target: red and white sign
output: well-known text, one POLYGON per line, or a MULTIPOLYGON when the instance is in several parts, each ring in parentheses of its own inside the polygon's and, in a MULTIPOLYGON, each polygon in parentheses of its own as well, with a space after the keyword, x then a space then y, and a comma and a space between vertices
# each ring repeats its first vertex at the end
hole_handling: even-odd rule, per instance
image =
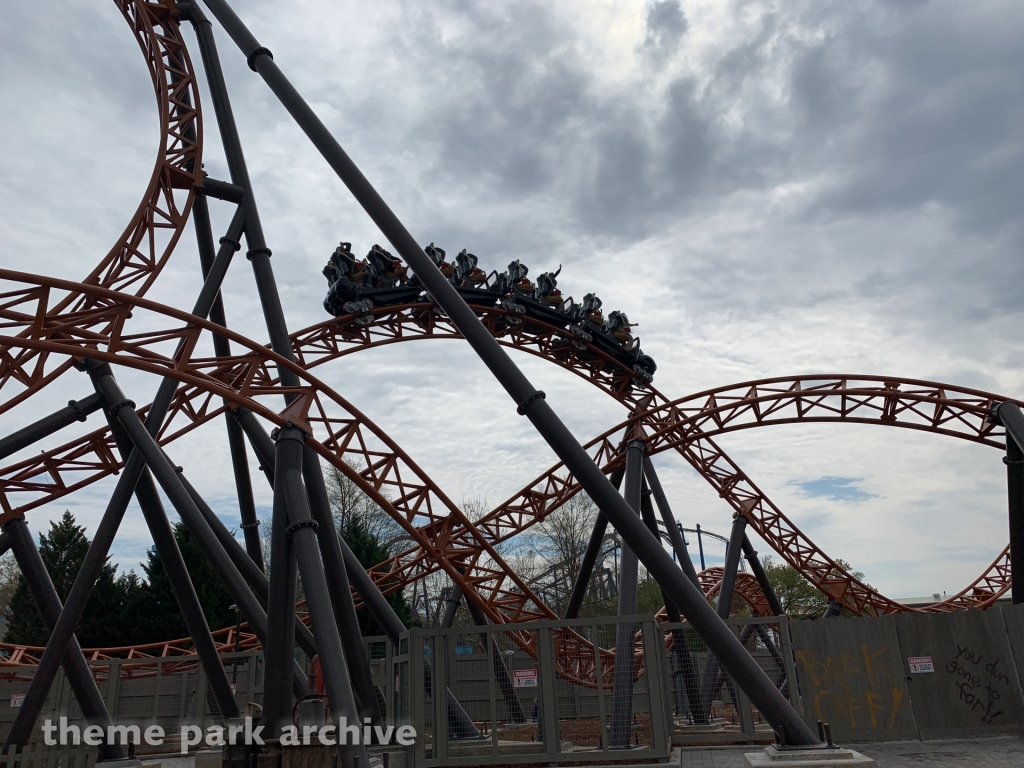
POLYGON ((538 673, 537 669, 518 669, 513 671, 513 682, 514 688, 533 687, 538 687, 538 682, 537 677, 538 673))
POLYGON ((920 657, 908 657, 908 661, 911 673, 931 673, 935 672, 932 657, 928 656, 924 656, 920 657))
POLYGON ((10 708, 20 708, 23 704, 25 698, 25 694, 12 694, 10 701, 10 708))

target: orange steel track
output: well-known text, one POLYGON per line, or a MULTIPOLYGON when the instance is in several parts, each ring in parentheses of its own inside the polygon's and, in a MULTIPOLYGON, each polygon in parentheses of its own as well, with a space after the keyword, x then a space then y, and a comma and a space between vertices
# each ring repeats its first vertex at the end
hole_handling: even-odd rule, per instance
MULTIPOLYGON (((242 336, 191 315, 141 298, 169 258, 188 219, 196 186, 200 183, 202 131, 196 82, 172 4, 115 0, 135 35, 150 68, 161 120, 161 144, 152 178, 140 206, 117 244, 81 284, 0 270, 0 278, 13 285, 0 299, 0 414, 18 404, 73 367, 74 358, 93 358, 177 379, 181 384, 158 439, 164 446, 230 408, 244 405, 274 424, 296 422, 313 431, 312 446, 401 524, 415 545, 370 570, 384 590, 396 589, 442 568, 496 624, 555 617, 501 559, 494 546, 538 522, 580 490, 571 476, 558 464, 473 525, 384 431, 308 372, 316 366, 357 351, 409 340, 460 337, 448 319, 431 302, 381 308, 366 316, 334 318, 293 334, 294 365, 242 336), (246 351, 228 358, 198 356, 201 334, 214 330, 246 351), (284 413, 264 405, 266 396, 301 395, 284 413), (276 373, 280 365, 294 370, 302 383, 296 388, 282 387, 276 373), (126 332, 132 317, 146 331, 126 332)), ((632 417, 587 444, 592 456, 607 473, 621 466, 618 432, 645 439, 650 454, 672 449, 680 453, 772 547, 829 597, 857 614, 874 615, 910 610, 851 577, 800 532, 712 440, 717 434, 774 424, 823 422, 868 423, 929 431, 1003 448, 1002 434, 985 421, 995 395, 934 383, 894 378, 824 375, 769 379, 714 389, 670 401, 634 371, 565 330, 493 307, 475 307, 480 320, 501 343, 557 363, 610 394, 628 409, 632 417)), ((0 523, 117 472, 121 465, 107 429, 100 429, 62 446, 0 468, 0 523)), ((1010 587, 1006 550, 980 578, 956 596, 923 611, 988 606, 1010 587)), ((186 639, 144 646, 88 651, 95 658, 114 656, 144 657, 186 653, 186 639)), ((736 588, 758 614, 765 611, 764 598, 747 577, 736 588)), ((585 642, 560 633, 564 655, 578 658, 585 642)), ((13 647, 9 664, 31 664, 37 649, 13 647)), ((711 568, 700 575, 706 592, 712 595, 721 573, 711 568)), ((216 633, 225 648, 234 646, 233 628, 216 633)), ((256 638, 243 632, 241 648, 251 647, 256 638)), ((593 669, 573 673, 592 679, 593 669)))
MULTIPOLYGON (((173 251, 190 215, 196 183, 201 181, 202 130, 197 81, 177 23, 178 11, 171 3, 115 0, 143 53, 153 83, 157 104, 160 140, 155 166, 141 202, 118 241, 82 282, 140 296, 149 289, 173 251)), ((0 347, 0 387, 3 391, 0 414, 17 405, 69 370, 72 363, 63 355, 54 361, 46 350, 0 347)), ((81 330, 92 329, 101 334, 109 330, 87 316, 92 305, 89 295, 73 290, 49 310, 53 315, 74 315, 81 330)))

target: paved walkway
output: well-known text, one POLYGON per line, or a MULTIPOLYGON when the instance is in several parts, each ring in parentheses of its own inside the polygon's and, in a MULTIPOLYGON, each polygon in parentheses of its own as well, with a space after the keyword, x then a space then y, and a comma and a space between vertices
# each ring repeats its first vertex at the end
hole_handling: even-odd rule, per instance
MULTIPOLYGON (((850 748, 875 759, 880 768, 965 768, 1020 768, 1024 767, 1024 738, 1016 737, 930 741, 879 742, 850 744, 850 748)), ((675 751, 668 766, 686 768, 748 768, 742 753, 761 750, 747 746, 709 749, 688 748, 675 751)))

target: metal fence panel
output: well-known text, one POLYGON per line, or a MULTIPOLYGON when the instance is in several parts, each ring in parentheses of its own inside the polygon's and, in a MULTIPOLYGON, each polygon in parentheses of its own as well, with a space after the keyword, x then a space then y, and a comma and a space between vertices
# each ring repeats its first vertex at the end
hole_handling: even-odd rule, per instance
MULTIPOLYGON (((666 685, 667 707, 671 714, 673 741, 677 744, 743 743, 772 740, 774 736, 771 727, 714 657, 698 634, 686 622, 677 624, 660 624, 664 638, 662 660, 666 685)), ((727 622, 771 680, 799 708, 799 690, 793 683, 792 652, 787 620, 774 617, 731 619, 727 622)))
POLYGON ((417 729, 416 764, 429 767, 498 764, 510 762, 543 763, 643 760, 667 757, 670 748, 665 707, 664 667, 657 647, 662 639, 652 616, 520 623, 513 628, 496 626, 442 629, 413 629, 402 640, 409 643, 410 659, 396 655, 393 670, 399 691, 411 666, 413 686, 421 679, 425 695, 409 707, 411 723, 417 729), (623 637, 632 669, 616 681, 612 662, 615 644, 623 637), (465 728, 457 707, 473 722, 476 734, 465 728))

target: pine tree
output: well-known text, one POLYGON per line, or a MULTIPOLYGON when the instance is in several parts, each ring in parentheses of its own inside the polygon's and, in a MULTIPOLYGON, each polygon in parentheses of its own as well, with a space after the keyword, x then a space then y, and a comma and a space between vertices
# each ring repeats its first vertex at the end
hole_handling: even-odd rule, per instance
MULTIPOLYGON (((148 581, 138 583, 138 589, 126 598, 126 613, 133 615, 135 626, 133 643, 147 643, 182 637, 188 633, 161 557, 153 548, 147 554, 147 562, 140 564, 148 581)), ((174 525, 175 538, 210 628, 214 630, 235 624, 235 613, 229 608, 234 602, 217 573, 200 548, 193 534, 181 521, 174 525)))
MULTIPOLYGON (((101 570, 76 632, 79 642, 85 647, 108 647, 122 644, 121 620, 124 589, 116 575, 117 566, 108 561, 101 570)), ((83 562, 90 543, 83 526, 79 526, 69 511, 65 511, 59 522, 51 522, 49 534, 40 535, 39 552, 61 601, 65 601, 83 562)), ((44 626, 25 579, 20 576, 8 610, 8 629, 4 638, 4 642, 38 646, 45 645, 49 633, 44 626)))
MULTIPOLYGON (((353 515, 345 521, 339 532, 363 566, 367 569, 389 558, 391 554, 381 541, 369 531, 361 516, 353 515)), ((410 608, 405 598, 403 590, 399 589, 387 595, 387 599, 398 616, 407 627, 413 623, 410 608)), ((384 635, 384 631, 368 611, 364 609, 358 613, 362 636, 384 635)), ((384 589, 388 588, 386 583, 380 586, 384 589)))

